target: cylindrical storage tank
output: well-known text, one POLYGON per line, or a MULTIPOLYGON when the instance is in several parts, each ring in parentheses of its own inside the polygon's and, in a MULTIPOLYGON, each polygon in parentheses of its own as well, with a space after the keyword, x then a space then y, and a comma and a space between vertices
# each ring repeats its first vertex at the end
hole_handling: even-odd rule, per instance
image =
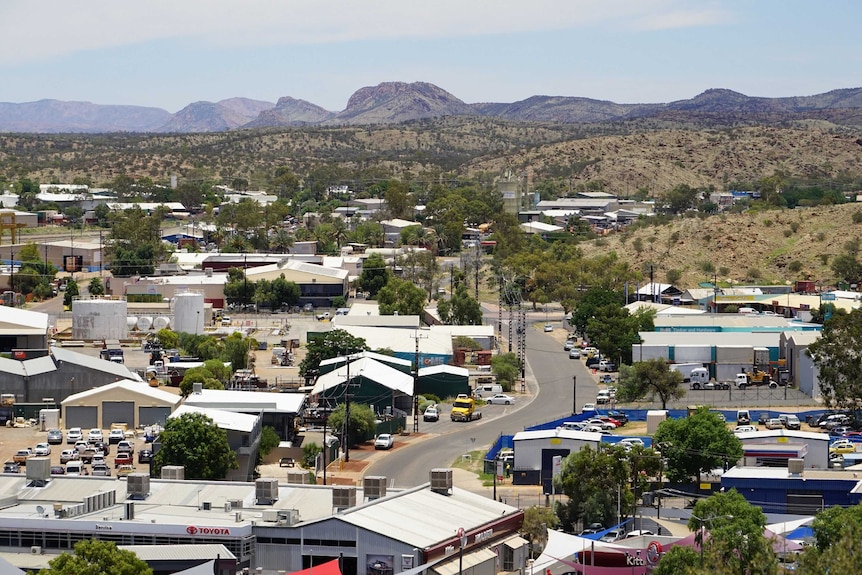
POLYGON ((128 339, 127 317, 127 303, 123 300, 91 299, 81 299, 73 302, 72 311, 72 339, 80 340, 128 339))
POLYGON ((674 359, 676 363, 708 363, 712 361, 712 345, 674 345, 674 359))
POLYGON ((139 331, 147 331, 151 328, 153 321, 153 317, 143 316, 138 319, 137 326, 139 331))
POLYGON ((177 293, 173 301, 173 308, 174 312, 173 327, 174 331, 200 335, 204 333, 204 325, 205 321, 204 310, 204 294, 196 292, 177 293))
POLYGON ((153 330, 157 331, 168 328, 170 323, 170 319, 165 316, 158 316, 153 319, 153 325, 152 323, 153 330))
POLYGON ((134 316, 130 316, 126 318, 127 329, 130 330, 135 330, 137 326, 138 318, 139 317, 134 316))

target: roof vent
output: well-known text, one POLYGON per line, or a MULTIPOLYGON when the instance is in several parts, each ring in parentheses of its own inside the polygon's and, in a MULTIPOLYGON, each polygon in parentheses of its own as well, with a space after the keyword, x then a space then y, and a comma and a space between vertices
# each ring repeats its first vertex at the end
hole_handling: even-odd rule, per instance
POLYGON ((203 387, 202 386, 202 382, 194 382, 193 385, 193 394, 197 395, 201 395, 203 387))
POLYGON ((135 516, 135 506, 134 502, 125 502, 124 507, 124 520, 134 520, 135 516))
POLYGON ((387 478, 383 476, 368 476, 363 478, 363 491, 367 500, 374 500, 385 496, 387 489, 387 478))
POLYGON ((161 469, 161 479, 180 480, 184 480, 184 466, 163 466, 161 469))
POLYGON ((431 490, 439 493, 450 494, 453 487, 453 480, 452 469, 448 468, 437 468, 430 471, 430 484, 431 490))
POLYGON ((804 468, 804 460, 800 458, 792 458, 788 460, 788 470, 791 475, 802 475, 804 468))
POLYGON ((148 473, 133 473, 128 475, 127 480, 127 486, 128 498, 133 499, 144 499, 150 494, 150 478, 148 473))

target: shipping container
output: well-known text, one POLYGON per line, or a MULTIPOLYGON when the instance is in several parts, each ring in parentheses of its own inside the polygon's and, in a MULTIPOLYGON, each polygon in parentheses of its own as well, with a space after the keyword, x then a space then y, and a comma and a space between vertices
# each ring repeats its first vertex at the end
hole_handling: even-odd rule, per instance
POLYGON ((753 347, 741 345, 718 345, 716 348, 716 363, 721 364, 746 364, 751 365, 753 360, 753 347))
POLYGON ((770 363, 770 350, 765 347, 757 347, 753 349, 753 364, 763 370, 767 370, 770 363))
POLYGON ((713 345, 674 345, 674 361, 677 363, 697 363, 701 364, 713 361, 713 345))
POLYGON ((734 380, 737 373, 748 372, 752 371, 752 363, 746 364, 715 364, 715 377, 716 381, 725 381, 730 382, 734 380))

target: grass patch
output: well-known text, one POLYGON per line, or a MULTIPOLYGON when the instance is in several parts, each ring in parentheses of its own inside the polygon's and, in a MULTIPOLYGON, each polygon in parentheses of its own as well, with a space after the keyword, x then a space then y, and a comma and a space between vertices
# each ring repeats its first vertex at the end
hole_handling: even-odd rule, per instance
POLYGON ((492 486, 494 481, 493 474, 484 473, 484 460, 485 450, 474 450, 467 453, 468 457, 460 456, 452 463, 451 467, 456 468, 463 469, 475 474, 485 487, 492 486))

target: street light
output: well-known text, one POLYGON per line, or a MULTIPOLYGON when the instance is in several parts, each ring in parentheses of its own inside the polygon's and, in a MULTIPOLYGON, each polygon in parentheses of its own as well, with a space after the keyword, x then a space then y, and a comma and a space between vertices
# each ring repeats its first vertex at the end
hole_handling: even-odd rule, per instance
POLYGON ((713 521, 717 519, 733 519, 733 515, 725 515, 703 518, 701 518, 692 514, 691 518, 695 519, 699 522, 700 540, 700 566, 703 567, 704 563, 704 537, 705 533, 704 531, 705 523, 713 521))

